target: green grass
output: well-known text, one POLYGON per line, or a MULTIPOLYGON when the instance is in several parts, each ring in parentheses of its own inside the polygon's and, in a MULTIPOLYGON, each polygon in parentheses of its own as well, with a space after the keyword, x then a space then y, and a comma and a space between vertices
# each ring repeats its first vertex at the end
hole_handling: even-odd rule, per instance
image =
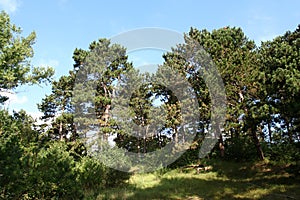
POLYGON ((181 170, 160 171, 144 174, 136 174, 131 177, 128 183, 118 188, 114 188, 99 192, 96 199, 126 199, 130 200, 167 199, 176 200, 183 199, 195 200, 204 199, 262 199, 270 200, 295 199, 300 199, 300 178, 287 172, 288 167, 280 166, 273 167, 264 162, 243 164, 230 162, 220 161, 215 162, 211 161, 213 168, 211 171, 197 174, 195 169, 181 170))

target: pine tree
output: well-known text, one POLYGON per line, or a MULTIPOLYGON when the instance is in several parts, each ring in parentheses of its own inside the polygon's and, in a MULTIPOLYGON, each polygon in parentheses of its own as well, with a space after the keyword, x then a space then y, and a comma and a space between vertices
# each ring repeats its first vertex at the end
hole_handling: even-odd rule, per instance
POLYGON ((285 136, 291 144, 296 140, 299 140, 299 110, 300 106, 299 102, 300 78, 300 54, 299 56, 300 48, 300 24, 297 28, 294 32, 288 31, 283 35, 277 37, 271 41, 263 42, 260 51, 260 58, 262 65, 262 70, 266 72, 267 101, 269 105, 268 121, 269 125, 269 138, 272 139, 271 127, 275 127, 275 124, 280 124, 282 129, 284 129, 283 133, 287 135, 280 135, 284 140, 285 136))
POLYGON ((73 108, 71 104, 71 101, 74 84, 75 78, 75 72, 70 71, 68 76, 63 76, 57 81, 53 81, 52 86, 52 93, 46 96, 38 106, 40 111, 44 113, 43 119, 50 120, 52 126, 48 133, 51 138, 60 140, 62 141, 67 139, 68 136, 71 139, 75 137, 76 135, 75 129, 73 121, 73 108))
POLYGON ((52 68, 38 67, 30 67, 30 59, 33 55, 33 50, 32 46, 34 42, 36 36, 35 32, 30 33, 27 37, 22 37, 21 34, 22 32, 20 28, 13 24, 11 24, 9 16, 5 12, 1 12, 0 15, 0 81, 0 103, 5 102, 8 98, 1 92, 10 92, 19 86, 25 84, 39 84, 43 82, 47 82, 51 81, 51 77, 54 73, 54 70, 52 68))
MULTIPOLYGON (((219 141, 219 146, 222 157, 225 151, 224 146, 223 135, 230 138, 242 136, 251 136, 255 144, 260 157, 263 158, 263 154, 257 132, 257 128, 260 123, 260 118, 254 120, 254 115, 248 111, 259 105, 254 103, 259 101, 263 92, 262 81, 264 77, 264 73, 260 71, 257 62, 257 54, 254 42, 248 39, 240 28, 234 28, 227 27, 211 31, 204 30, 200 31, 192 28, 189 33, 185 35, 185 44, 174 49, 179 55, 185 55, 185 59, 179 58, 175 53, 166 56, 169 65, 174 66, 180 71, 188 75, 190 82, 196 90, 201 116, 202 118, 199 124, 205 124, 204 129, 209 130, 211 123, 210 119, 211 115, 212 103, 210 99, 214 94, 209 93, 208 86, 203 78, 205 74, 205 66, 209 61, 201 57, 201 53, 195 54, 191 53, 196 49, 195 43, 199 45, 210 55, 218 70, 224 83, 226 94, 226 102, 227 106, 226 117, 226 122, 223 130, 218 130, 220 136, 219 141), (247 128, 243 125, 252 120, 256 122, 247 128), (195 73, 196 68, 200 69, 199 73, 195 73)), ((222 92, 219 88, 216 88, 214 93, 222 92)))

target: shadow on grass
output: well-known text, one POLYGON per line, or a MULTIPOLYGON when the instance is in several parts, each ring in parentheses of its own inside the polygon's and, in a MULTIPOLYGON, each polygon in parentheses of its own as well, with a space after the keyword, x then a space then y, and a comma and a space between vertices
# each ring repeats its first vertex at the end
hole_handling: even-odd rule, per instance
POLYGON ((280 179, 268 180, 268 182, 265 182, 263 186, 259 185, 250 181, 248 182, 242 182, 234 180, 214 180, 212 181, 193 178, 173 178, 169 179, 162 179, 159 185, 151 188, 135 190, 133 195, 128 197, 128 199, 250 199, 294 199, 300 199, 299 192, 300 188, 294 184, 284 185, 278 184, 278 181, 287 183, 289 179, 280 179))
POLYGON ((156 179, 159 179, 158 183, 144 188, 139 185, 130 185, 121 189, 121 188, 110 190, 98 196, 98 199, 127 199, 131 200, 140 199, 144 200, 151 199, 168 199, 172 200, 183 199, 195 200, 204 199, 250 199, 264 199, 269 200, 296 199, 300 199, 300 179, 283 171, 275 172, 261 166, 257 166, 257 170, 252 164, 242 166, 239 164, 222 162, 213 164, 215 171, 199 174, 197 174, 192 171, 185 173, 178 172, 170 174, 164 174, 156 179))

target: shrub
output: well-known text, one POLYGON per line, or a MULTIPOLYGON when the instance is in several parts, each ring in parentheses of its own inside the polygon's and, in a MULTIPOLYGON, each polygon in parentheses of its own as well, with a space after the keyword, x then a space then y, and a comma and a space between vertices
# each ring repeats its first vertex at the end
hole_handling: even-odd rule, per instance
POLYGON ((30 181, 30 185, 28 193, 29 197, 36 199, 80 199, 84 196, 80 187, 80 186, 76 180, 75 163, 74 159, 67 150, 67 145, 61 142, 54 142, 48 147, 40 150, 37 157, 35 165, 31 172, 30 181))
POLYGON ((228 139, 225 140, 225 158, 230 160, 243 161, 247 161, 257 159, 257 153, 254 145, 250 137, 244 136, 239 136, 241 137, 237 137, 228 139))

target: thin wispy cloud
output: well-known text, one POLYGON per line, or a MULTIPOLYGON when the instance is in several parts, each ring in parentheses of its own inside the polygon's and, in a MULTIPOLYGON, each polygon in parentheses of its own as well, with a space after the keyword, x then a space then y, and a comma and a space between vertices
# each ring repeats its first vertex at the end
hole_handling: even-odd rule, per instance
POLYGON ((21 2, 18 0, 0 0, 0 8, 8 13, 15 13, 19 7, 21 2))
POLYGON ((1 97, 2 96, 5 96, 9 98, 4 104, 4 107, 8 107, 13 106, 19 104, 17 105, 21 105, 27 102, 28 102, 28 97, 23 95, 24 96, 21 96, 16 93, 12 91, 4 91, 0 92, 1 97))
POLYGON ((258 38, 258 40, 264 42, 273 40, 275 37, 279 36, 279 34, 273 33, 265 33, 265 34, 258 38))
POLYGON ((147 60, 145 59, 135 55, 131 54, 129 55, 128 56, 128 60, 133 63, 134 66, 137 67, 152 64, 147 60))
POLYGON ((45 123, 49 125, 51 125, 51 120, 47 121, 41 119, 41 118, 43 115, 43 113, 39 111, 35 111, 37 112, 27 112, 27 114, 31 116, 35 122, 34 124, 37 125, 45 124, 45 123))
POLYGON ((58 5, 59 7, 63 7, 67 5, 65 4, 67 4, 69 0, 58 0, 58 5))
POLYGON ((38 66, 45 67, 51 67, 55 68, 59 66, 59 61, 55 59, 40 59, 38 60, 36 65, 38 66))
POLYGON ((264 15, 260 13, 254 13, 250 18, 248 21, 249 24, 254 24, 258 22, 262 22, 267 23, 272 21, 274 19, 270 16, 264 15))
POLYGON ((251 8, 248 12, 247 29, 255 35, 252 39, 254 39, 257 44, 260 45, 261 41, 265 41, 273 39, 274 37, 278 35, 278 29, 275 16, 265 11, 266 10, 262 7, 256 7, 255 9, 251 8))

